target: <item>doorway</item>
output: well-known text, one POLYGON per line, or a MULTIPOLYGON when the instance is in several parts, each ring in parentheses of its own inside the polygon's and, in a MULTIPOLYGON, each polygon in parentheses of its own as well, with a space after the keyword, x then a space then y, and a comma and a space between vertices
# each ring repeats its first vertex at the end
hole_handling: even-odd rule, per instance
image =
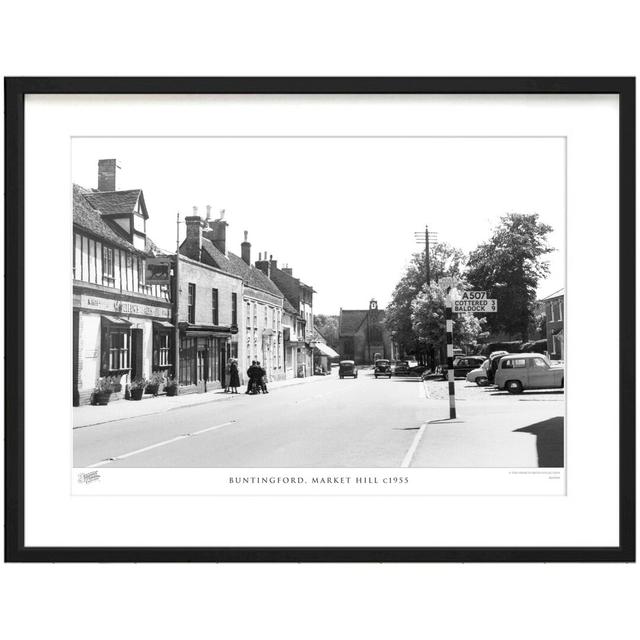
POLYGON ((143 377, 143 329, 131 329, 131 380, 143 377))

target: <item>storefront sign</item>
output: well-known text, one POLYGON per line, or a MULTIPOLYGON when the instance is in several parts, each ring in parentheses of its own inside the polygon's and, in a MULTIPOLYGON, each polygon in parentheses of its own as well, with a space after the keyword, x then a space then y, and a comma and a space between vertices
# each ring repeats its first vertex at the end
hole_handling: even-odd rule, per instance
POLYGON ((83 295, 80 296, 80 306, 86 308, 125 315, 141 315, 151 317, 166 319, 170 318, 171 314, 171 308, 159 307, 150 305, 134 303, 114 299, 83 295))

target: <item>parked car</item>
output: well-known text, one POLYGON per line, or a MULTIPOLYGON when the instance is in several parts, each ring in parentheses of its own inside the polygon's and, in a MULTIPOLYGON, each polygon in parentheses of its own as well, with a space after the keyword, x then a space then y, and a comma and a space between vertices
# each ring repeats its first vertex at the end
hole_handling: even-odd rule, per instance
MULTIPOLYGON (((485 358, 481 356, 456 356, 453 361, 454 377, 465 377, 470 371, 479 367, 484 362, 485 358)), ((444 379, 446 380, 448 375, 448 370, 445 365, 442 370, 444 379)))
POLYGON ((516 394, 528 389, 564 388, 564 366, 555 366, 543 355, 535 353, 520 353, 518 354, 510 354, 500 357, 499 365, 495 374, 495 383, 499 389, 506 389, 509 393, 516 394))
POLYGON ((408 361, 397 361, 393 370, 395 375, 409 375, 409 371, 410 369, 408 361))
POLYGON ((391 378, 392 374, 391 365, 390 361, 385 359, 377 359, 374 364, 374 376, 377 380, 378 377, 385 376, 391 378))
POLYGON ((354 360, 344 360, 339 362, 339 376, 342 380, 345 376, 350 376, 354 378, 354 379, 358 377, 358 372, 354 360))
POLYGON ((469 372, 466 377, 466 381, 471 383, 475 382, 479 386, 486 386, 488 382, 487 372, 490 364, 490 360, 488 358, 484 360, 481 366, 469 372))

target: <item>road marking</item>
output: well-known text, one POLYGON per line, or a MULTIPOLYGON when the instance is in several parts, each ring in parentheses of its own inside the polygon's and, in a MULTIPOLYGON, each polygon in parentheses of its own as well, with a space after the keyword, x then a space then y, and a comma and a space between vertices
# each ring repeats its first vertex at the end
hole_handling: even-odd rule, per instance
POLYGON ((190 437, 198 435, 232 424, 237 421, 234 420, 210 427, 194 432, 181 435, 146 447, 103 460, 97 463, 90 465, 85 468, 92 468, 101 466, 108 463, 124 459, 174 442, 190 437))
POLYGON ((405 468, 409 467, 411 463, 417 448, 424 433, 426 430, 427 424, 425 421, 420 427, 412 442, 410 447, 402 462, 401 467, 405 468))

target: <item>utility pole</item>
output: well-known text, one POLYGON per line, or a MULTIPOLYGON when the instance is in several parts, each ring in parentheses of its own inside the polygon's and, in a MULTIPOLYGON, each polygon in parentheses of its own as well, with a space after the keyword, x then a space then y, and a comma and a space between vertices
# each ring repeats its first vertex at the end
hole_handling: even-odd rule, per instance
MULTIPOLYGON (((414 232, 415 239, 418 244, 425 243, 425 265, 426 281, 427 287, 431 285, 430 243, 437 244, 437 232, 430 232, 427 224, 425 226, 425 232, 414 232)), ((434 350, 432 345, 429 345, 428 350, 427 364, 435 368, 434 357, 434 350)))
POLYGON ((180 240, 180 215, 178 211, 176 221, 176 260, 174 278, 175 290, 174 307, 175 311, 174 326, 174 378, 179 386, 179 362, 180 344, 179 321, 179 311, 180 293, 179 274, 180 252, 179 254, 180 240))

